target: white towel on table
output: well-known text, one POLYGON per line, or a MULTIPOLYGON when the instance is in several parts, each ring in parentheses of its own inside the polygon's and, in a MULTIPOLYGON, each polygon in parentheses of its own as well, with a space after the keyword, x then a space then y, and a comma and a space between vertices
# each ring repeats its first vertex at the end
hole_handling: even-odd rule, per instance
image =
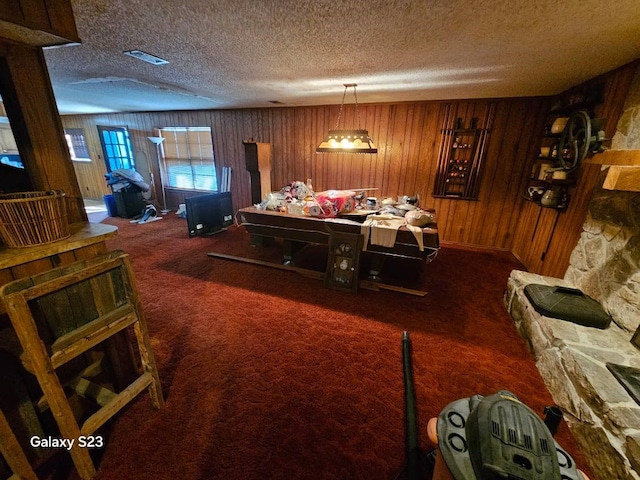
POLYGON ((361 233, 364 237, 363 251, 367 249, 367 245, 370 237, 371 244, 387 247, 393 247, 396 239, 397 231, 400 227, 406 224, 405 219, 391 215, 369 215, 361 227, 361 233))
POLYGON ((418 226, 406 224, 406 226, 413 234, 417 242, 419 247, 419 251, 424 251, 423 232, 422 228, 418 226))

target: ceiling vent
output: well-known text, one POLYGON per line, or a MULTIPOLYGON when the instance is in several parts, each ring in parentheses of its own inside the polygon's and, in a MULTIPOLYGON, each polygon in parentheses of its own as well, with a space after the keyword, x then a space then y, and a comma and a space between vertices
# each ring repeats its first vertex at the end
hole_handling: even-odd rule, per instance
POLYGON ((127 55, 144 61, 156 65, 162 65, 167 64, 170 62, 161 58, 147 53, 140 50, 130 50, 122 52, 127 55))

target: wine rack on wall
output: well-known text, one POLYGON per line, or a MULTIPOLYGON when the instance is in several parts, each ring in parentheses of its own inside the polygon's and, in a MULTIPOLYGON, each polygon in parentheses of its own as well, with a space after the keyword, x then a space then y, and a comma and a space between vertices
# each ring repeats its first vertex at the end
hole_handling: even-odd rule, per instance
POLYGON ((481 117, 472 112, 461 115, 456 108, 457 104, 450 104, 446 106, 441 134, 437 172, 433 193, 433 197, 444 197, 454 199, 474 200, 478 199, 481 174, 491 127, 495 110, 495 103, 490 102, 481 117))

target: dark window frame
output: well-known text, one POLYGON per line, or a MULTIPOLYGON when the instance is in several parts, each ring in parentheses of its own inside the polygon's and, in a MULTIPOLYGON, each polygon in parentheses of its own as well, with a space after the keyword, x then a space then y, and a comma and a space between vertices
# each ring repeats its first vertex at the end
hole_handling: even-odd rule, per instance
POLYGON ((83 128, 66 128, 64 131, 71 158, 72 161, 83 162, 91 162, 92 160, 90 156, 85 133, 83 128))

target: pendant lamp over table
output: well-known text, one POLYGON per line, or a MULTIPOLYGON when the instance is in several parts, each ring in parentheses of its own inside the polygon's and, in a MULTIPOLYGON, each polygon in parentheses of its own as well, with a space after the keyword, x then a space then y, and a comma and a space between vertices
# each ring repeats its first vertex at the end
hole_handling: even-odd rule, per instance
POLYGON ((325 138, 316 149, 316 153, 355 153, 374 154, 378 151, 367 130, 361 128, 356 89, 357 84, 344 84, 345 87, 336 125, 334 129, 330 130, 325 138), (347 91, 349 88, 353 88, 355 100, 355 110, 358 127, 357 129, 340 129, 343 110, 347 91))

